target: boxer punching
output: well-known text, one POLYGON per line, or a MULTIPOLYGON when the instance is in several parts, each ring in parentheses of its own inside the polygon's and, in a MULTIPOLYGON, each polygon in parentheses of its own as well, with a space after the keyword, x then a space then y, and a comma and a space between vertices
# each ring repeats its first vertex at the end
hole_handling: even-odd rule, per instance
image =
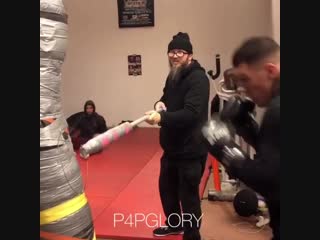
POLYGON ((230 176, 240 180, 255 191, 259 193, 265 198, 270 214, 270 223, 273 233, 273 239, 276 240, 280 239, 280 47, 274 40, 267 37, 254 37, 244 42, 235 52, 233 58, 233 78, 237 87, 243 89, 247 97, 239 96, 232 96, 225 105, 222 111, 217 115, 213 115, 211 120, 203 127, 202 132, 211 154, 223 165, 230 176), (253 160, 234 142, 233 138, 234 132, 240 136, 255 149, 256 153, 253 160), (260 129, 253 117, 253 112, 255 105, 266 108, 261 124, 260 129))

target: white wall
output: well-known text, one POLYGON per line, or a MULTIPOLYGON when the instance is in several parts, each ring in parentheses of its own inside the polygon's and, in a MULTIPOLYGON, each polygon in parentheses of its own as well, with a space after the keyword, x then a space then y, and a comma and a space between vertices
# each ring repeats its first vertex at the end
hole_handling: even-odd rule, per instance
POLYGON ((280 0, 272 0, 272 24, 273 36, 278 43, 280 44, 280 0))
POLYGON ((271 4, 269 0, 155 0, 155 27, 124 29, 118 29, 117 0, 64 0, 69 16, 69 40, 66 59, 63 70, 63 82, 62 86, 64 111, 67 116, 82 109, 83 103, 88 99, 95 100, 97 107, 97 111, 106 118, 108 125, 118 124, 122 120, 134 120, 143 115, 145 111, 152 109, 154 103, 161 95, 164 82, 168 72, 167 46, 173 35, 179 31, 188 32, 194 47, 194 56, 204 66, 207 71, 214 67, 216 53, 221 55, 222 71, 230 66, 231 55, 234 49, 244 38, 254 35, 272 35, 271 4), (127 54, 142 54, 142 76, 132 77, 128 75, 127 54))
MULTIPOLYGON (((271 35, 280 45, 280 0, 271 0, 271 11, 270 16, 271 14, 271 20, 272 24, 271 27, 272 31, 272 35, 271 35)), ((256 118, 259 123, 260 123, 265 112, 265 108, 257 108, 257 114, 256 118)))

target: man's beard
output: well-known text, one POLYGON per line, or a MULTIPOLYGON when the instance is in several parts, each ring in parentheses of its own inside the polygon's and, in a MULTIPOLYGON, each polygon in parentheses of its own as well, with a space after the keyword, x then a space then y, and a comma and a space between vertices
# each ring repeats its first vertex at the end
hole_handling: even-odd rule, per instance
POLYGON ((169 81, 173 83, 177 83, 179 80, 181 76, 182 71, 188 66, 187 62, 185 62, 179 65, 174 65, 169 61, 170 70, 169 73, 168 77, 169 81))

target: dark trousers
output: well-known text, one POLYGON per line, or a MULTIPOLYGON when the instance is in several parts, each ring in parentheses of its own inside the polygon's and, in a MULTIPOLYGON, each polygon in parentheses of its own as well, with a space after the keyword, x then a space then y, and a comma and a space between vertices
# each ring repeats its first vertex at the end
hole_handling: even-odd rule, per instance
POLYGON ((165 153, 161 159, 161 165, 159 183, 160 194, 162 205, 166 218, 166 225, 173 227, 183 227, 184 231, 184 240, 190 239, 195 240, 201 240, 199 230, 202 216, 200 195, 199 194, 199 185, 206 165, 207 155, 202 156, 196 159, 189 160, 178 159, 170 159, 165 153))
POLYGON ((272 230, 273 236, 272 240, 280 240, 280 204, 278 203, 273 203, 271 201, 268 205, 270 217, 270 226, 272 230))

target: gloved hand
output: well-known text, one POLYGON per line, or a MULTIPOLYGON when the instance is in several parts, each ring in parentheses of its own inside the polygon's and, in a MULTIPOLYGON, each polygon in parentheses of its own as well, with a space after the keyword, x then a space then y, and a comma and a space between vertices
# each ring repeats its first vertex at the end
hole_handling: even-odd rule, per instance
POLYGON ((232 136, 234 131, 231 126, 226 123, 220 120, 220 116, 214 115, 212 119, 202 128, 202 133, 207 143, 208 151, 222 164, 227 168, 227 172, 231 168, 235 167, 237 168, 241 168, 247 158, 245 154, 240 148, 233 140, 232 136))
POLYGON ((247 157, 247 156, 241 149, 238 145, 233 142, 227 146, 224 146, 223 150, 222 148, 222 156, 220 162, 226 167, 228 172, 232 175, 232 169, 236 168, 238 169, 242 168, 248 158, 247 157))
POLYGON ((236 125, 241 125, 245 124, 248 118, 254 118, 254 113, 255 105, 251 100, 247 99, 242 99, 241 97, 237 96, 232 96, 226 103, 223 108, 221 112, 221 120, 224 121, 231 121, 233 125, 238 126, 236 125))
POLYGON ((214 114, 211 119, 212 120, 208 121, 202 129, 202 133, 204 137, 211 146, 217 145, 215 146, 224 147, 222 146, 227 145, 232 141, 232 137, 233 131, 231 127, 231 126, 221 120, 219 115, 218 114, 214 114))
POLYGON ((166 111, 167 109, 165 105, 162 101, 160 101, 156 103, 154 107, 156 112, 162 111, 160 110, 166 111))
POLYGON ((145 121, 149 124, 152 125, 159 124, 161 120, 161 116, 160 113, 154 110, 152 110, 147 112, 144 114, 149 116, 147 120, 145 121))
POLYGON ((255 104, 251 100, 247 99, 242 99, 238 96, 233 96, 235 97, 231 97, 225 105, 221 112, 221 120, 223 121, 230 122, 235 128, 237 134, 242 137, 248 143, 253 146, 255 146, 256 141, 259 129, 258 125, 254 118, 254 114, 255 104))

